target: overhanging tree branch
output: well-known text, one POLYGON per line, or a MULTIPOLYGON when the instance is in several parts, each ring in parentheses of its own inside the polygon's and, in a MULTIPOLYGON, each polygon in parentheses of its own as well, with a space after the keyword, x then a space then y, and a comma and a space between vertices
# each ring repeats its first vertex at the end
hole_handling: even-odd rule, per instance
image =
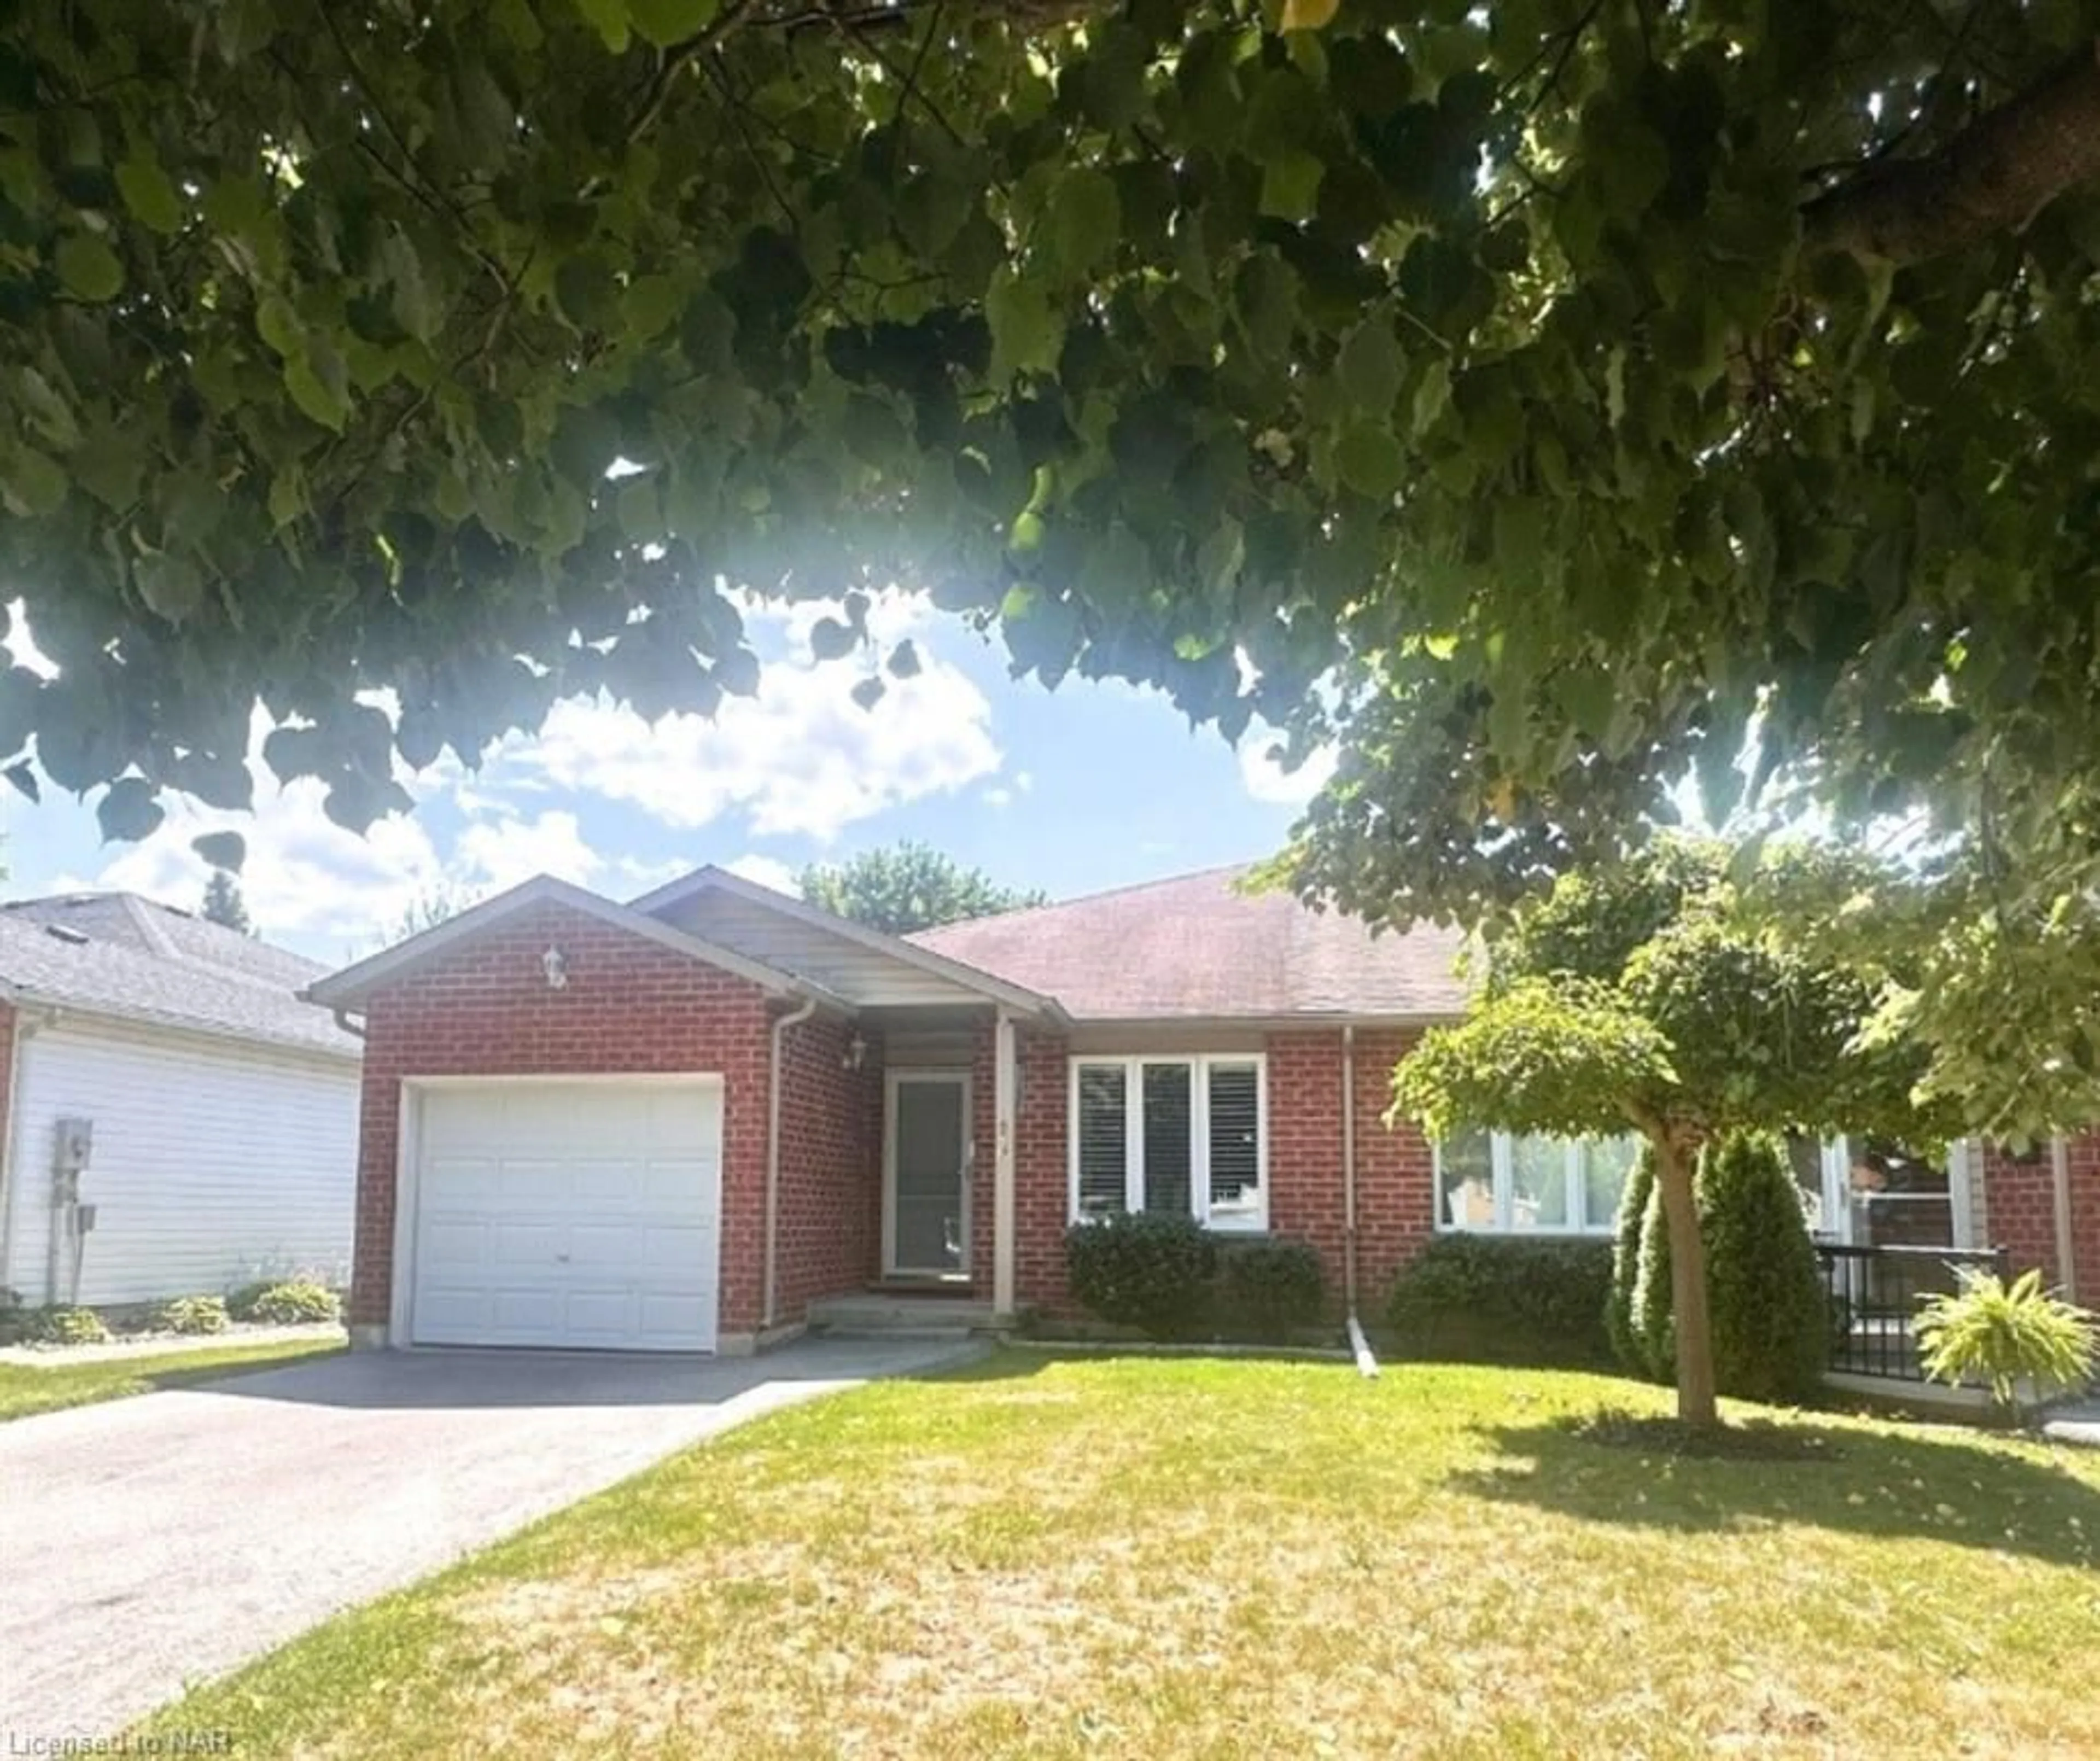
POLYGON ((2021 230, 2058 194, 2100 174, 2100 41, 2097 41, 2050 73, 1974 123, 1928 157, 1878 162, 1811 202, 1804 210, 1805 248, 1812 253, 1841 252, 1904 264, 1965 249, 2001 232, 2021 230))

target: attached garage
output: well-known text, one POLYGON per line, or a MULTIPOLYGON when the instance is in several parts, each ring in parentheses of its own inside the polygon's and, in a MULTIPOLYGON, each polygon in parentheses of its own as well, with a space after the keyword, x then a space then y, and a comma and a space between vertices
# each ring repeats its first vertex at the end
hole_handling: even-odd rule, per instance
POLYGON ((404 1180, 397 1247, 409 1268, 405 1337, 419 1344, 710 1352, 717 1346, 725 1084, 718 1075, 610 1079, 554 1076, 409 1082, 404 1124, 404 1180))

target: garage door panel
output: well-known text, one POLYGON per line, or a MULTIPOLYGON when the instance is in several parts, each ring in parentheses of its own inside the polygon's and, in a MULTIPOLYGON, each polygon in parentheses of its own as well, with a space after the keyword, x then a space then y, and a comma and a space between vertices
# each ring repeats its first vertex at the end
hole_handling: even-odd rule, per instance
POLYGON ((555 1081, 433 1090, 422 1096, 411 1333, 419 1343, 712 1350, 717 1335, 721 1113, 720 1088, 711 1084, 627 1085, 555 1081))

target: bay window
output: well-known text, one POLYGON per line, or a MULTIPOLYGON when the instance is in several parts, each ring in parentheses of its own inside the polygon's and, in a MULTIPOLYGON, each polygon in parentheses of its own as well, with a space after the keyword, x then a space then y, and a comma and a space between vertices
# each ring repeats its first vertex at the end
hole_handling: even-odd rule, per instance
POLYGON ((1640 1151, 1639 1137, 1571 1139, 1467 1130, 1454 1133, 1436 1146, 1438 1227, 1444 1229, 1573 1234, 1607 1234, 1613 1228, 1621 1194, 1640 1151))
POLYGON ((1126 1211, 1188 1216, 1213 1228, 1260 1230, 1267 1226, 1264 1061, 1260 1054, 1075 1057, 1071 1065, 1071 1214, 1076 1220, 1126 1211))

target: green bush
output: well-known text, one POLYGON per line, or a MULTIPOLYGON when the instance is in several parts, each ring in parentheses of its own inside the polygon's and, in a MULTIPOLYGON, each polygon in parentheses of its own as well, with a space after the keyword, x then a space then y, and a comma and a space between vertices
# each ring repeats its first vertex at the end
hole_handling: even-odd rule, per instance
POLYGON ((249 1322, 256 1319, 255 1309, 258 1303, 265 1295, 277 1287, 271 1280, 258 1280, 239 1286, 227 1293, 225 1302, 230 1317, 236 1321, 249 1322))
POLYGON ((1675 1375, 1675 1335, 1673 1316, 1672 1266, 1666 1216, 1659 1180, 1651 1179, 1641 1212, 1639 1249, 1635 1259, 1633 1282, 1625 1297, 1629 1317, 1630 1350, 1621 1361, 1631 1372, 1667 1384, 1675 1375))
POLYGON ((1231 1244, 1222 1248, 1218 1305, 1224 1331, 1229 1335, 1274 1344, 1286 1343, 1298 1330, 1315 1325, 1321 1317, 1325 1300, 1324 1273, 1319 1256, 1308 1244, 1297 1241, 1266 1239, 1231 1244))
POLYGON ((24 1338, 39 1343, 58 1344, 96 1344, 106 1343, 110 1336, 108 1329, 98 1313, 87 1308, 55 1306, 30 1312, 25 1318, 22 1333, 24 1338))
POLYGON ((2096 1345, 2093 1316, 2043 1290, 2039 1270, 2029 1270, 2007 1287, 1997 1276, 1965 1272, 1957 1293, 1931 1296, 1921 1307, 1917 1332, 1926 1375, 1950 1384, 1979 1380, 1989 1387, 1998 1406, 2010 1415, 2017 1411, 2021 1384, 2029 1384, 2042 1397, 2083 1387, 2094 1373, 2096 1345))
POLYGON ((1635 1319, 1635 1293, 1648 1208, 1656 1184, 1652 1149, 1644 1146, 1622 1190, 1613 1237, 1611 1287, 1607 1300, 1605 1330, 1612 1353, 1621 1364, 1637 1373, 1647 1374, 1635 1319))
POLYGON ((270 1286, 256 1295, 249 1304, 249 1318, 276 1326, 335 1322, 340 1317, 340 1303, 335 1293, 319 1283, 305 1280, 293 1280, 270 1286))
POLYGON ((1405 1349, 1420 1353, 1548 1362, 1592 1362, 1609 1356, 1604 1313, 1612 1278, 1612 1243, 1602 1239, 1532 1238, 1453 1232, 1434 1236, 1401 1273, 1389 1300, 1387 1320, 1405 1349))
POLYGON ((152 1316, 152 1323, 158 1330, 187 1335, 204 1335, 225 1332, 229 1324, 227 1305, 223 1298, 214 1295, 196 1295, 174 1299, 161 1305, 152 1316))
POLYGON ((1073 1298, 1103 1321, 1136 1327, 1153 1339, 1187 1340, 1201 1336, 1210 1322, 1216 1252, 1213 1241, 1193 1220, 1180 1216, 1118 1213, 1071 1226, 1065 1235, 1068 1280, 1073 1298))
POLYGON ((1716 1386, 1723 1393, 1763 1401, 1797 1402, 1815 1397, 1829 1362, 1831 1328, 1830 1305, 1800 1195, 1782 1141, 1768 1133, 1740 1133, 1710 1144, 1702 1156, 1697 1185, 1699 1214, 1705 1250, 1716 1386))

